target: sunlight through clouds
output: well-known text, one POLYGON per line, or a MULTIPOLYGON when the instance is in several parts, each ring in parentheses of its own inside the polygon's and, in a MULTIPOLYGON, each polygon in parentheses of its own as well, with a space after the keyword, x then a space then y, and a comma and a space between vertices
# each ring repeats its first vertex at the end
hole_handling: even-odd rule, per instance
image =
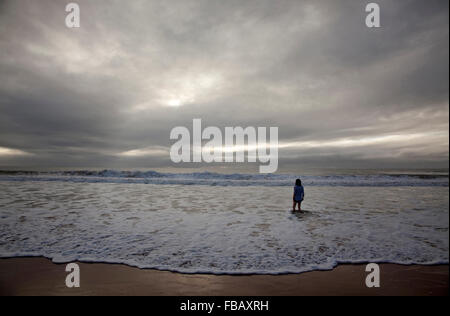
POLYGON ((32 154, 21 150, 9 148, 4 147, 0 147, 0 156, 25 156, 32 155, 32 154))

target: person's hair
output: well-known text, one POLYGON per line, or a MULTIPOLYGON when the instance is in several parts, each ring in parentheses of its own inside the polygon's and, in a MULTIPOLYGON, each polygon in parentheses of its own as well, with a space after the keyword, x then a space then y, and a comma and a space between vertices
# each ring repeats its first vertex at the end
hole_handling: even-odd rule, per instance
POLYGON ((301 186, 302 184, 301 180, 299 179, 297 179, 295 183, 296 186, 301 186))

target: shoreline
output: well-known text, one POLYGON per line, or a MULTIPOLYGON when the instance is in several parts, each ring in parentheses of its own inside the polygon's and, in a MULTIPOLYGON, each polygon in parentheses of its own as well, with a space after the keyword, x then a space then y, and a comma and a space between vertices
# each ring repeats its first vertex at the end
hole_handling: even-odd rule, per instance
POLYGON ((369 261, 359 260, 355 262, 339 262, 330 268, 314 269, 296 272, 287 271, 289 272, 221 272, 199 271, 185 271, 166 268, 150 267, 140 267, 140 266, 118 261, 100 261, 82 260, 54 262, 52 257, 48 257, 43 255, 19 255, 15 256, 8 256, 0 257, 0 260, 25 259, 42 259, 50 261, 50 263, 61 266, 65 266, 70 263, 74 262, 78 264, 101 264, 115 266, 122 266, 145 271, 147 270, 154 271, 167 272, 184 275, 200 275, 223 276, 254 276, 258 275, 263 276, 272 276, 297 275, 314 272, 325 272, 332 271, 340 266, 365 266, 370 263, 374 263, 380 265, 391 265, 407 267, 415 266, 420 267, 449 266, 450 268, 450 263, 446 262, 428 263, 401 263, 385 261, 369 261))
POLYGON ((448 295, 449 265, 405 265, 380 263, 380 288, 367 288, 364 281, 369 272, 365 272, 365 264, 341 264, 332 270, 304 272, 299 274, 282 274, 278 275, 264 274, 231 275, 223 274, 189 274, 151 269, 142 269, 114 263, 78 263, 80 268, 81 282, 80 288, 66 288, 65 279, 68 273, 64 271, 67 264, 57 264, 43 257, 0 258, 0 295, 126 295, 199 296, 262 296, 333 295, 428 295, 433 296, 448 295))

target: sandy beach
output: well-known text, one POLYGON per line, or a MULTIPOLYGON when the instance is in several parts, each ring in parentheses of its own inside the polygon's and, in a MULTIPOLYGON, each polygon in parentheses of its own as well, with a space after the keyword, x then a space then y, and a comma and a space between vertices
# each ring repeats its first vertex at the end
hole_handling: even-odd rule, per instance
POLYGON ((248 275, 242 276, 195 274, 184 274, 147 269, 140 269, 118 264, 80 263, 81 279, 81 288, 66 288, 65 283, 65 264, 55 264, 44 258, 12 258, 10 259, 0 259, 0 295, 163 295, 178 295, 207 296, 211 295, 242 296, 265 295, 269 296, 286 295, 290 296, 305 295, 423 295, 429 296, 448 295, 449 266, 445 265, 429 266, 384 264, 380 264, 381 288, 366 288, 365 283, 365 265, 341 265, 330 271, 317 271, 298 274, 278 275, 248 275))

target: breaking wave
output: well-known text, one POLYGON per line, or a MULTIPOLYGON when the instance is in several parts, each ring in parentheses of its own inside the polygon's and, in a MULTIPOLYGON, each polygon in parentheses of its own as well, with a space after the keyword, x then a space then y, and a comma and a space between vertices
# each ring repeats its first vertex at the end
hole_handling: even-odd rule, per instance
POLYGON ((154 171, 131 171, 109 170, 94 171, 84 170, 75 170, 73 171, 47 171, 43 172, 33 171, 0 171, 0 181, 53 181, 83 183, 136 183, 149 184, 190 185, 231 186, 291 186, 296 178, 301 178, 305 185, 310 186, 385 187, 393 186, 395 187, 404 186, 449 187, 449 179, 448 174, 370 174, 342 175, 338 174, 322 175, 276 174, 226 174, 210 172, 178 173, 166 173, 154 171))

